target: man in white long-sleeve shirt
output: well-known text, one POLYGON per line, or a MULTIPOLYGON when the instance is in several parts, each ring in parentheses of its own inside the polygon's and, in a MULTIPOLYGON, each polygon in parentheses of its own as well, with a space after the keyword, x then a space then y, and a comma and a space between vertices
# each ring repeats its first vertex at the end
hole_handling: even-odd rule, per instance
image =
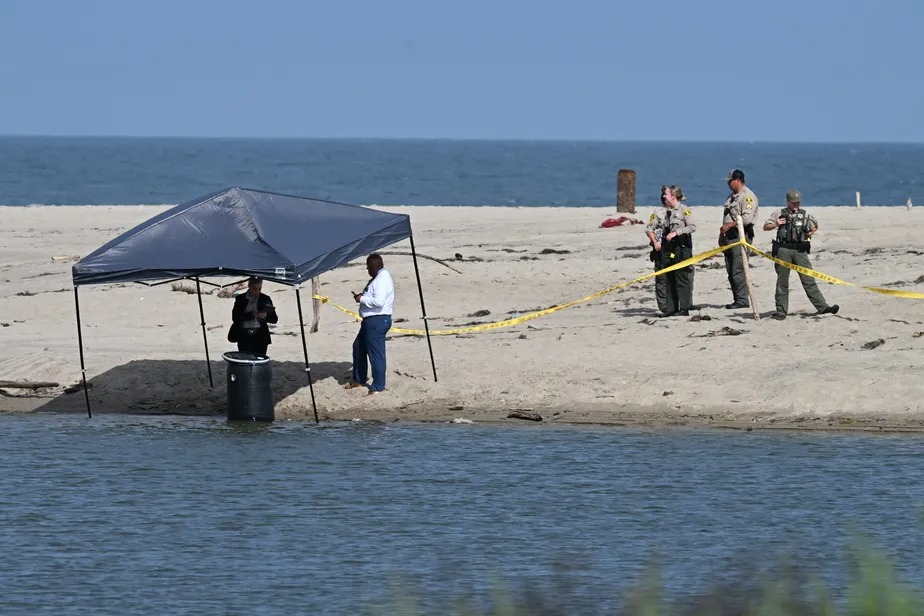
POLYGON ((370 363, 373 381, 368 387, 370 396, 386 390, 386 358, 385 337, 392 324, 392 315, 394 299, 394 284, 390 273, 385 269, 382 257, 377 254, 372 254, 366 259, 367 269, 371 279, 362 293, 354 293, 354 299, 359 305, 359 313, 362 319, 360 330, 353 344, 353 359, 352 382, 345 387, 349 389, 367 386, 368 368, 370 363))

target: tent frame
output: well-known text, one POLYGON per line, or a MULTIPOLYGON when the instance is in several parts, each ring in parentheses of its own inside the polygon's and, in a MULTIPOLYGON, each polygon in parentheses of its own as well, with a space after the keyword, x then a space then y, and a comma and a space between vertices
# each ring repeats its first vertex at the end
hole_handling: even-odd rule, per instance
MULTIPOLYGON (((135 281, 146 286, 153 287, 182 280, 193 280, 196 284, 196 288, 210 387, 214 388, 206 330, 206 322, 202 303, 200 281, 201 277, 211 275, 223 275, 219 269, 212 273, 202 274, 192 277, 178 277, 152 283, 135 281)), ((297 302, 299 323, 305 365, 315 422, 319 424, 319 419, 308 354, 300 293, 300 283, 294 283, 294 288, 297 302)), ((438 381, 424 298, 412 231, 409 236, 414 268, 431 365, 435 383, 438 381)), ((88 389, 80 312, 79 294, 78 289, 79 285, 74 284, 76 320, 81 374, 88 418, 92 418, 92 412, 88 389)), ((238 281, 224 286, 202 280, 201 283, 218 288, 223 288, 239 283, 238 281)))

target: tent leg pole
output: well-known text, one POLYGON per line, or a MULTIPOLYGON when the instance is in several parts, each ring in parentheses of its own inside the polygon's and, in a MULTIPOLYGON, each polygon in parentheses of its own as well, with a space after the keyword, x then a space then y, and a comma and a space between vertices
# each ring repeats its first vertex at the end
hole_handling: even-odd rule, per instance
POLYGON ((75 296, 76 320, 77 328, 80 363, 83 387, 84 392, 88 418, 92 418, 90 402, 88 392, 88 386, 86 376, 84 353, 82 339, 81 323, 79 301, 78 287, 74 286, 75 296))
POLYGON ((202 302, 200 285, 198 277, 195 278, 196 285, 201 324, 207 364, 210 388, 214 388, 207 338, 206 333, 206 324, 204 316, 204 312, 202 302))
POLYGON ((303 319, 302 307, 299 288, 296 286, 295 291, 297 300, 299 323, 303 348, 304 359, 306 368, 305 369, 308 376, 309 386, 315 421, 319 424, 319 420, 316 403, 307 351, 307 345, 303 319))
POLYGON ((410 235, 410 244, 419 294, 424 325, 426 334, 429 353, 434 378, 434 382, 438 382, 437 374, 433 352, 424 299, 418 265, 413 235, 410 235))

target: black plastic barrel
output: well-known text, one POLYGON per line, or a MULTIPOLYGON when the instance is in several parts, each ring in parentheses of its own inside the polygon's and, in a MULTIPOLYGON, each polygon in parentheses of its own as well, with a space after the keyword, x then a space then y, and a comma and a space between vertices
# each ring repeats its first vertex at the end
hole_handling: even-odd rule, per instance
POLYGON ((235 351, 222 354, 227 366, 227 393, 228 401, 227 420, 274 421, 274 406, 271 388, 272 372, 269 359, 249 353, 235 351))

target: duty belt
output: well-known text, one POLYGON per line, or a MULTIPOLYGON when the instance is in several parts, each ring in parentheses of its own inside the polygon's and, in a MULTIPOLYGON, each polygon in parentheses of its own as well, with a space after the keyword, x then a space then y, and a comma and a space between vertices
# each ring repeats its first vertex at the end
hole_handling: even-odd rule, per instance
POLYGON ((810 252, 810 242, 791 241, 778 241, 776 242, 779 247, 796 250, 802 252, 810 252))

